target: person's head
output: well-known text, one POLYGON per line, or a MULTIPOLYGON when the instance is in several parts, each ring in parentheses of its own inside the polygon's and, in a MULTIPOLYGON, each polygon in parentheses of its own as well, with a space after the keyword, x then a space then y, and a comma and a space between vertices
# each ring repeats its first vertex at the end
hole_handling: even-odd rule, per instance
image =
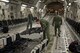
POLYGON ((60 12, 59 11, 55 11, 55 14, 59 16, 60 14, 60 12))
POLYGON ((59 12, 57 11, 55 11, 55 15, 59 15, 59 12))
POLYGON ((57 15, 57 13, 59 12, 55 11, 55 15, 57 15))

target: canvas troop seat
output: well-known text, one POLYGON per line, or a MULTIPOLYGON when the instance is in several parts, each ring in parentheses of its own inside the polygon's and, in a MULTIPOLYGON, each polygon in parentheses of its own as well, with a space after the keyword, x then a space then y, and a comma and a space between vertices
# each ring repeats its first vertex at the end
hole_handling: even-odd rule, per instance
POLYGON ((4 44, 3 39, 0 39, 0 53, 2 53, 4 46, 4 44))

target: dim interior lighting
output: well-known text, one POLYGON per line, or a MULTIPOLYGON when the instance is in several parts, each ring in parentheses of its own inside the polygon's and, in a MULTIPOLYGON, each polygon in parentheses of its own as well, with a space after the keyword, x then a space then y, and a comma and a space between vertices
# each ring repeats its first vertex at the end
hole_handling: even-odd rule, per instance
POLYGON ((30 10, 33 11, 34 7, 31 7, 30 10))
POLYGON ((73 1, 76 2, 78 1, 73 1))
POLYGON ((46 7, 46 5, 43 6, 46 7))
POLYGON ((21 9, 22 12, 27 6, 28 5, 22 4, 21 9))
POLYGON ((34 7, 32 7, 31 6, 30 11, 33 12, 34 7))
POLYGON ((71 5, 71 3, 68 4, 71 5))
POLYGON ((39 11, 40 13, 42 9, 39 9, 39 11))
POLYGON ((68 6, 67 7, 68 9, 68 6))
POLYGON ((60 0, 63 1, 65 0, 60 0))
POLYGON ((44 5, 44 10, 46 7, 46 5, 44 5))
POLYGON ((22 4, 22 7, 26 7, 28 5, 22 4))
POLYGON ((41 11, 41 9, 38 10, 41 11))
POLYGON ((41 0, 38 1, 41 2, 41 0))
POLYGON ((33 9, 34 9, 34 7, 30 7, 33 9))
POLYGON ((0 1, 9 2, 9 0, 8 0, 2 0, 0 1))
POLYGON ((41 11, 43 12, 43 8, 41 11))

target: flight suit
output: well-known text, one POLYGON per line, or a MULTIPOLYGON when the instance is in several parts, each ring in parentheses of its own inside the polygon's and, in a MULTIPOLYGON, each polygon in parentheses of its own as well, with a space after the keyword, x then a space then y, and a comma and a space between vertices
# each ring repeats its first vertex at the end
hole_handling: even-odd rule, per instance
POLYGON ((43 30, 43 40, 46 39, 47 36, 48 40, 50 40, 49 33, 49 24, 46 20, 42 19, 40 19, 40 23, 43 30))
POLYGON ((55 16, 53 20, 53 23, 52 24, 55 28, 55 36, 57 33, 57 29, 58 31, 58 35, 60 38, 60 27, 62 23, 62 18, 59 16, 55 16))
POLYGON ((33 18, 32 14, 29 14, 28 17, 27 29, 29 29, 29 25, 31 30, 32 28, 32 24, 33 18))

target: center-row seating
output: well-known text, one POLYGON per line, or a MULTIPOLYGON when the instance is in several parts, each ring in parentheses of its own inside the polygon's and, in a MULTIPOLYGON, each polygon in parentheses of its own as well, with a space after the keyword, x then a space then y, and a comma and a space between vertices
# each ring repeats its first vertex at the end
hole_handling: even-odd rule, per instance
POLYGON ((6 37, 0 39, 0 53, 8 53, 10 51, 14 50, 17 46, 21 44, 21 39, 23 38, 21 38, 19 33, 18 33, 15 35, 9 36, 9 35, 6 37))
POLYGON ((34 48, 31 52, 32 53, 42 53, 42 52, 44 49, 48 44, 48 39, 46 39, 42 41, 41 44, 40 44, 35 47, 34 48))
POLYGON ((27 22, 27 18, 23 18, 25 19, 18 19, 8 20, 4 20, 0 21, 0 30, 4 33, 8 33, 9 29, 9 26, 13 25, 11 26, 16 25, 22 23, 27 22))

